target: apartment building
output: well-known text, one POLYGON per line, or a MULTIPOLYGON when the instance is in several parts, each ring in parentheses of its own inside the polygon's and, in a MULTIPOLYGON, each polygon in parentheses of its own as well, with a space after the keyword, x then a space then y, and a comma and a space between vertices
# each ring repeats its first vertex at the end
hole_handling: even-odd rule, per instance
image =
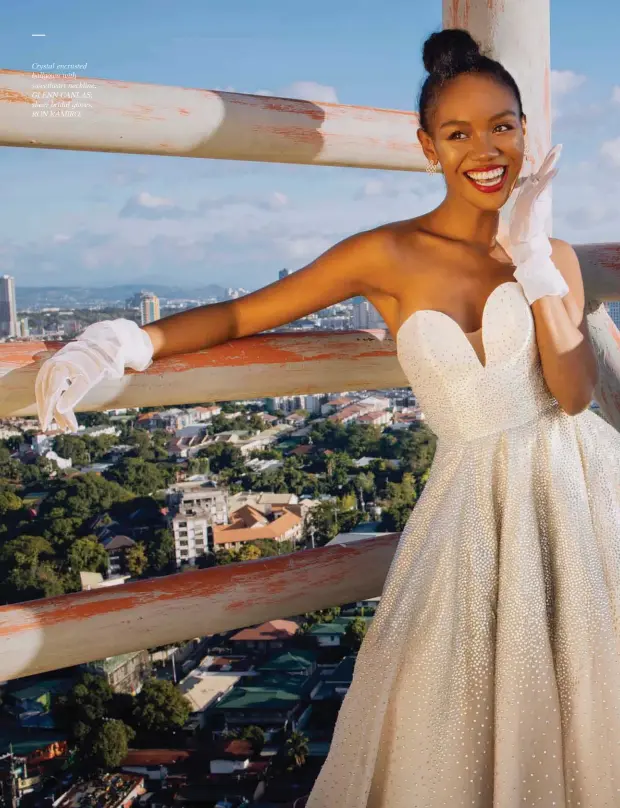
POLYGON ((174 538, 176 563, 178 568, 184 564, 195 564, 197 559, 213 548, 213 525, 228 525, 228 500, 227 491, 191 483, 179 483, 167 491, 167 503, 169 510, 169 519, 174 538))

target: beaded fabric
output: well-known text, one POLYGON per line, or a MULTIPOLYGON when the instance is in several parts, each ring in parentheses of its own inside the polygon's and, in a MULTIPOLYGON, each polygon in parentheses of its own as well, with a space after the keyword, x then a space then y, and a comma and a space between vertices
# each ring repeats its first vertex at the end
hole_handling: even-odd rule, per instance
POLYGON ((542 373, 532 313, 519 283, 507 282, 494 289, 484 309, 481 335, 485 364, 457 322, 439 311, 420 310, 403 323, 397 335, 397 355, 438 441, 428 481, 406 525, 386 581, 379 608, 357 658, 353 681, 341 708, 330 751, 306 808, 561 808, 610 808, 620 806, 620 433, 589 409, 573 417, 564 412, 550 393, 542 373))

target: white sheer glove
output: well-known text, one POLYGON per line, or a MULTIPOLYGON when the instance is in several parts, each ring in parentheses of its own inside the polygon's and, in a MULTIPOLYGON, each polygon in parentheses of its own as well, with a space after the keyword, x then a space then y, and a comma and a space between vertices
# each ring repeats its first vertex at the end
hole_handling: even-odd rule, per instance
POLYGON ((37 376, 35 387, 37 409, 42 430, 48 429, 54 419, 62 430, 77 431, 77 421, 74 414, 74 409, 87 393, 103 379, 121 379, 127 366, 138 371, 144 370, 152 363, 153 347, 150 338, 135 322, 123 318, 91 324, 76 341, 69 343, 43 364, 37 376))
POLYGON ((508 233, 509 250, 516 267, 514 277, 519 282, 530 305, 539 298, 548 295, 565 296, 570 290, 562 275, 551 259, 552 247, 545 229, 550 203, 549 183, 557 173, 555 166, 560 155, 562 146, 558 145, 551 149, 537 172, 527 177, 520 187, 510 218, 508 233))

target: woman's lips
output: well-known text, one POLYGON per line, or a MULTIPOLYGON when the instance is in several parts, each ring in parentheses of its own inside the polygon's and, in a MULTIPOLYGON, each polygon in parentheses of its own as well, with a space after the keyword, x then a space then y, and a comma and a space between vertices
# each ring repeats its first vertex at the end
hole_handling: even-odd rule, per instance
MULTIPOLYGON (((465 175, 471 184, 478 190, 483 193, 494 193, 502 189, 506 181, 508 174, 507 166, 499 167, 498 166, 497 173, 501 167, 502 174, 498 174, 498 178, 496 182, 492 182, 493 177, 490 177, 484 180, 480 179, 476 180, 466 172, 465 175)), ((491 173, 495 173, 491 171, 481 172, 471 172, 476 174, 491 173)))

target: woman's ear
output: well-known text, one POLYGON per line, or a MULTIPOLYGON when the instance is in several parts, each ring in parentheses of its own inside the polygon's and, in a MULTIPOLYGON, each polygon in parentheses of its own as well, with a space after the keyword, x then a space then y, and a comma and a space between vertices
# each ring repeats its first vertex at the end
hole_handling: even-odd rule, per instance
POLYGON ((432 139, 428 133, 424 129, 420 128, 417 131, 417 136, 425 156, 430 162, 437 163, 438 159, 436 153, 432 139))

